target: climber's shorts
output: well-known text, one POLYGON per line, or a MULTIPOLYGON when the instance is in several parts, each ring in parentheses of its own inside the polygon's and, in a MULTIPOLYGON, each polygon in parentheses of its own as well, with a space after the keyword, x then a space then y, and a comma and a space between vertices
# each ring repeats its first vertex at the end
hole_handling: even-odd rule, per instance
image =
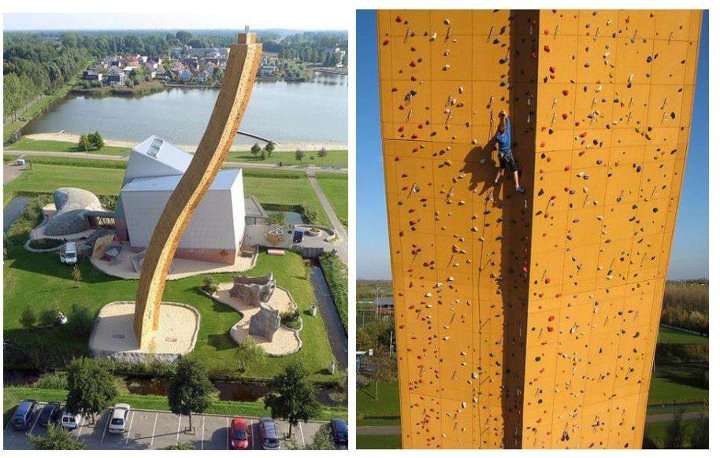
POLYGON ((511 151, 504 153, 500 153, 499 156, 500 167, 506 169, 510 172, 514 172, 518 171, 517 166, 511 151))

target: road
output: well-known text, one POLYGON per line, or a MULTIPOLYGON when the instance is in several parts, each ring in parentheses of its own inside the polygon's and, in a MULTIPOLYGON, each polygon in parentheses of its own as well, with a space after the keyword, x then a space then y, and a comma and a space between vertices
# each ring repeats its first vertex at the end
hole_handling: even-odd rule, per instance
POLYGON ((314 174, 314 171, 308 171, 307 174, 308 179, 319 200, 325 212, 328 216, 332 225, 338 236, 339 245, 337 248, 337 255, 347 267, 348 264, 348 239, 347 232, 344 226, 337 216, 334 209, 322 190, 314 174))
MULTIPOLYGON (((319 171, 323 173, 327 173, 348 174, 348 168, 312 167, 314 166, 302 167, 290 165, 279 166, 272 163, 250 163, 244 162, 226 161, 225 166, 233 168, 242 168, 253 169, 299 171, 309 175, 319 171)), ((93 153, 69 152, 34 151, 18 150, 6 150, 6 153, 20 156, 32 156, 55 157, 96 160, 104 160, 127 161, 129 156, 123 155, 97 154, 93 153)))
MULTIPOLYGON (((385 425, 381 426, 357 426, 357 436, 364 435, 372 436, 379 435, 385 436, 390 435, 400 435, 400 425, 385 425)), ((673 413, 667 413, 665 414, 660 414, 650 415, 646 417, 646 423, 659 423, 673 421, 673 413)), ((698 419, 703 416, 703 412, 687 412, 682 414, 682 420, 688 420, 698 419)))
MULTIPOLYGON (((208 450, 229 450, 229 427, 232 417, 215 415, 193 415, 194 433, 187 432, 188 416, 179 416, 169 412, 134 410, 130 413, 127 432, 121 435, 107 433, 107 427, 110 417, 109 409, 98 417, 94 425, 85 424, 73 431, 73 435, 84 443, 88 449, 162 449, 182 443, 191 443, 195 449, 208 450)), ((314 436, 326 422, 299 423, 298 428, 293 428, 293 438, 298 446, 304 446, 312 442, 314 436)), ((4 449, 32 449, 25 432, 16 431, 8 424, 4 430, 3 443, 4 449)), ((262 449, 258 420, 254 417, 246 417, 252 426, 249 431, 250 449, 262 449)), ((38 425, 36 413, 29 433, 37 435, 46 435, 46 429, 38 425)), ((283 421, 276 420, 281 436, 287 434, 288 424, 283 421)), ((280 448, 287 448, 290 440, 283 440, 280 448)))
POLYGON ((311 278, 320 313, 324 323, 334 357, 342 369, 347 369, 348 365, 348 345, 347 336, 343 324, 337 311, 321 268, 317 266, 312 266, 311 274, 311 278))

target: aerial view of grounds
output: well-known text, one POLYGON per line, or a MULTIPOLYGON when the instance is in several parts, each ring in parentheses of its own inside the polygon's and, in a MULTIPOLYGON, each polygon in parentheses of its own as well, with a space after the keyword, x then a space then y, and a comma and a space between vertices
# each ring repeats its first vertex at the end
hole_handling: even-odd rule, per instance
POLYGON ((26 15, 5 15, 4 55, 3 280, 3 448, 10 449, 339 449, 347 447, 347 75, 347 32, 251 30, 227 26, 221 33, 202 24, 188 32, 167 24, 160 30, 134 30, 130 17, 121 31, 58 31, 54 20, 47 16, 48 30, 25 31, 26 15), (237 136, 228 151, 210 135, 202 135, 216 125, 237 136), (198 192, 186 200, 188 185, 198 192), (226 160, 207 164, 224 153, 226 160))

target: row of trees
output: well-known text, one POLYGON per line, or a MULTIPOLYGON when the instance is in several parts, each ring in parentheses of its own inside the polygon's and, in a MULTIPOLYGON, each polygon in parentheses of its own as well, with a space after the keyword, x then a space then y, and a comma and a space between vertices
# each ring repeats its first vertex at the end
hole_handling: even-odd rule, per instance
MULTIPOLYGON (((87 418, 94 424, 97 415, 112 404, 118 393, 114 379, 106 361, 83 357, 73 360, 67 368, 67 389, 66 408, 87 418)), ((288 366, 284 372, 274 377, 269 383, 270 393, 265 398, 265 406, 270 410, 273 417, 285 419, 291 425, 288 434, 292 435, 292 427, 298 425, 300 421, 306 422, 317 415, 321 408, 316 398, 314 385, 307 379, 308 374, 300 362, 296 362, 288 366)), ((189 416, 189 429, 193 431, 192 420, 192 413, 204 413, 211 405, 216 390, 209 379, 207 369, 199 360, 191 358, 182 358, 177 363, 168 385, 168 403, 173 414, 189 416)), ((66 434, 60 429, 50 428, 46 437, 31 437, 31 441, 37 449, 75 449, 84 448, 83 444, 66 434)))

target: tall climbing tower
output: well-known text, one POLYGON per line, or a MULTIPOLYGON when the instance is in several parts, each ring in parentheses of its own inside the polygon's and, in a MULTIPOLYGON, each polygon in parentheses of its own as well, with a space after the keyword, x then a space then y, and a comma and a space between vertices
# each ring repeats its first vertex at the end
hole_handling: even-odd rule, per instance
POLYGON ((403 446, 409 448, 640 447, 666 273, 687 152, 702 11, 650 11, 584 10, 510 11, 378 11, 378 41, 383 147, 395 302, 403 446), (514 156, 519 163, 525 194, 515 193, 509 178, 499 186, 492 185, 498 165, 492 142, 501 109, 510 114, 514 156))

